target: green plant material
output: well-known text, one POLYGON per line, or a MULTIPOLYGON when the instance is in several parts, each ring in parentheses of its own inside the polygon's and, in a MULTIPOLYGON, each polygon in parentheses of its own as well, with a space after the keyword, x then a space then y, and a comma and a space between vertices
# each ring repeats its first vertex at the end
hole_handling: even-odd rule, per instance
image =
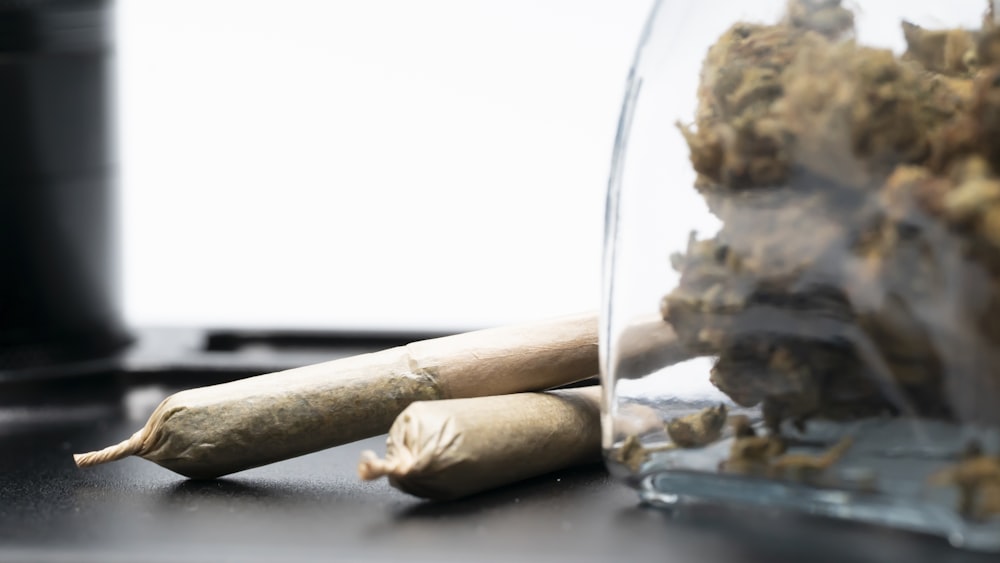
POLYGON ((706 408, 687 416, 675 418, 667 422, 665 426, 668 434, 675 445, 684 448, 692 448, 704 446, 716 441, 720 438, 728 416, 728 408, 723 404, 706 408))
POLYGON ((1000 514, 1000 457, 985 455, 977 442, 968 446, 957 463, 930 476, 930 483, 937 486, 954 486, 958 492, 958 503, 956 510, 964 517, 971 520, 985 520, 1000 514))
POLYGON ((1000 424, 1000 266, 1000 38, 989 17, 983 30, 929 30, 901 21, 908 49, 903 56, 857 44, 852 40, 853 18, 839 0, 791 0, 785 20, 775 25, 736 23, 706 53, 694 123, 680 126, 698 179, 695 185, 724 226, 710 240, 692 236, 685 251, 671 258, 681 280, 661 301, 661 312, 685 347, 714 350, 713 383, 741 406, 762 405, 765 426, 777 433, 786 419, 801 428, 810 418, 851 419, 885 413, 1000 424))
POLYGON ((825 451, 817 455, 801 453, 788 453, 786 440, 776 435, 759 435, 745 415, 731 417, 734 434, 729 457, 719 464, 723 472, 747 475, 810 481, 814 480, 841 459, 854 442, 849 436, 842 439, 825 451))

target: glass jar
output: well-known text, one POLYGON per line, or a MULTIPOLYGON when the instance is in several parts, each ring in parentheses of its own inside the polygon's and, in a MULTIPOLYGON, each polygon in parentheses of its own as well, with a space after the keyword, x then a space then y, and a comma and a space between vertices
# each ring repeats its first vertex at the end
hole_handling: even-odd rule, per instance
POLYGON ((944 535, 955 545, 1000 551, 1000 30, 988 1, 782 0, 690 2, 657 1, 640 42, 622 111, 609 186, 601 352, 605 390, 603 442, 608 468, 655 505, 689 500, 766 505, 944 535))

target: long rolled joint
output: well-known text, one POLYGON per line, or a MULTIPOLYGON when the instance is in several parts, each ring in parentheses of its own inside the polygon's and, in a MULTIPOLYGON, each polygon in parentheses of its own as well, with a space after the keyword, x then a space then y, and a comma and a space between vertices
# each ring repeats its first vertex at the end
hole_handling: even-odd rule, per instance
POLYGON ((538 393, 524 393, 501 396, 414 403, 398 417, 388 433, 385 458, 380 458, 372 451, 364 452, 358 468, 359 476, 366 481, 387 477, 392 486, 415 496, 438 500, 456 499, 507 484, 600 459, 600 425, 599 388, 590 387, 538 393))
POLYGON ((213 478, 384 433, 407 406, 413 402, 526 392, 552 388, 592 376, 598 370, 597 315, 580 315, 532 324, 496 328, 422 341, 387 350, 176 393, 162 401, 143 428, 121 443, 96 452, 74 455, 77 466, 87 467, 135 455, 191 478, 213 478))

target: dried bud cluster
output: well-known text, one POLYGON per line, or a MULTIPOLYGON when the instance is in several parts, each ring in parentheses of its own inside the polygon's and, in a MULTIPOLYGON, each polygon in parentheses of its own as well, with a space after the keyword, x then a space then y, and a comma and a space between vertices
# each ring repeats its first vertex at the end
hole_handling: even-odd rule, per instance
POLYGON ((1000 513, 1000 457, 983 454, 980 444, 974 442, 967 446, 960 461, 932 475, 929 480, 933 485, 955 487, 958 492, 958 503, 956 510, 963 516, 972 520, 986 520, 1000 513))
POLYGON ((836 0, 790 0, 786 18, 778 25, 735 24, 709 49, 702 72, 695 123, 681 126, 698 179, 696 186, 724 225, 712 240, 691 239, 685 252, 672 258, 681 282, 661 302, 662 313, 686 347, 711 350, 718 356, 711 381, 741 406, 762 405, 766 424, 775 431, 785 419, 800 425, 812 417, 843 419, 885 413, 1000 424, 1000 276, 1000 36, 989 18, 983 29, 931 31, 903 21, 901 31, 909 47, 903 56, 853 42, 853 15, 836 0))

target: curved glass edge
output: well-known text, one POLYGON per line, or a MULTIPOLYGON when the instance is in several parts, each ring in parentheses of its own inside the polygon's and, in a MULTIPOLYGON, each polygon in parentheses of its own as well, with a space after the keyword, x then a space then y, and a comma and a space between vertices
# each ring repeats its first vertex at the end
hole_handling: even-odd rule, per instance
POLYGON ((744 506, 779 511, 791 511, 882 526, 913 532, 944 537, 954 547, 973 551, 1000 552, 1000 538, 994 525, 969 521, 933 502, 881 493, 822 489, 799 484, 761 480, 750 483, 745 479, 731 476, 678 470, 654 472, 634 482, 642 502, 662 508, 672 508, 689 504, 709 502, 721 505, 737 502, 744 506))
POLYGON ((614 411, 614 401, 613 364, 611 324, 613 301, 615 258, 620 209, 619 204, 626 153, 632 120, 642 87, 642 70, 643 55, 648 45, 664 0, 655 0, 640 36, 626 82, 625 93, 617 126, 609 175, 605 209, 605 226, 603 242, 602 271, 602 288, 599 335, 599 361, 602 390, 602 444, 605 449, 611 448, 613 441, 613 424, 611 418, 614 411))

